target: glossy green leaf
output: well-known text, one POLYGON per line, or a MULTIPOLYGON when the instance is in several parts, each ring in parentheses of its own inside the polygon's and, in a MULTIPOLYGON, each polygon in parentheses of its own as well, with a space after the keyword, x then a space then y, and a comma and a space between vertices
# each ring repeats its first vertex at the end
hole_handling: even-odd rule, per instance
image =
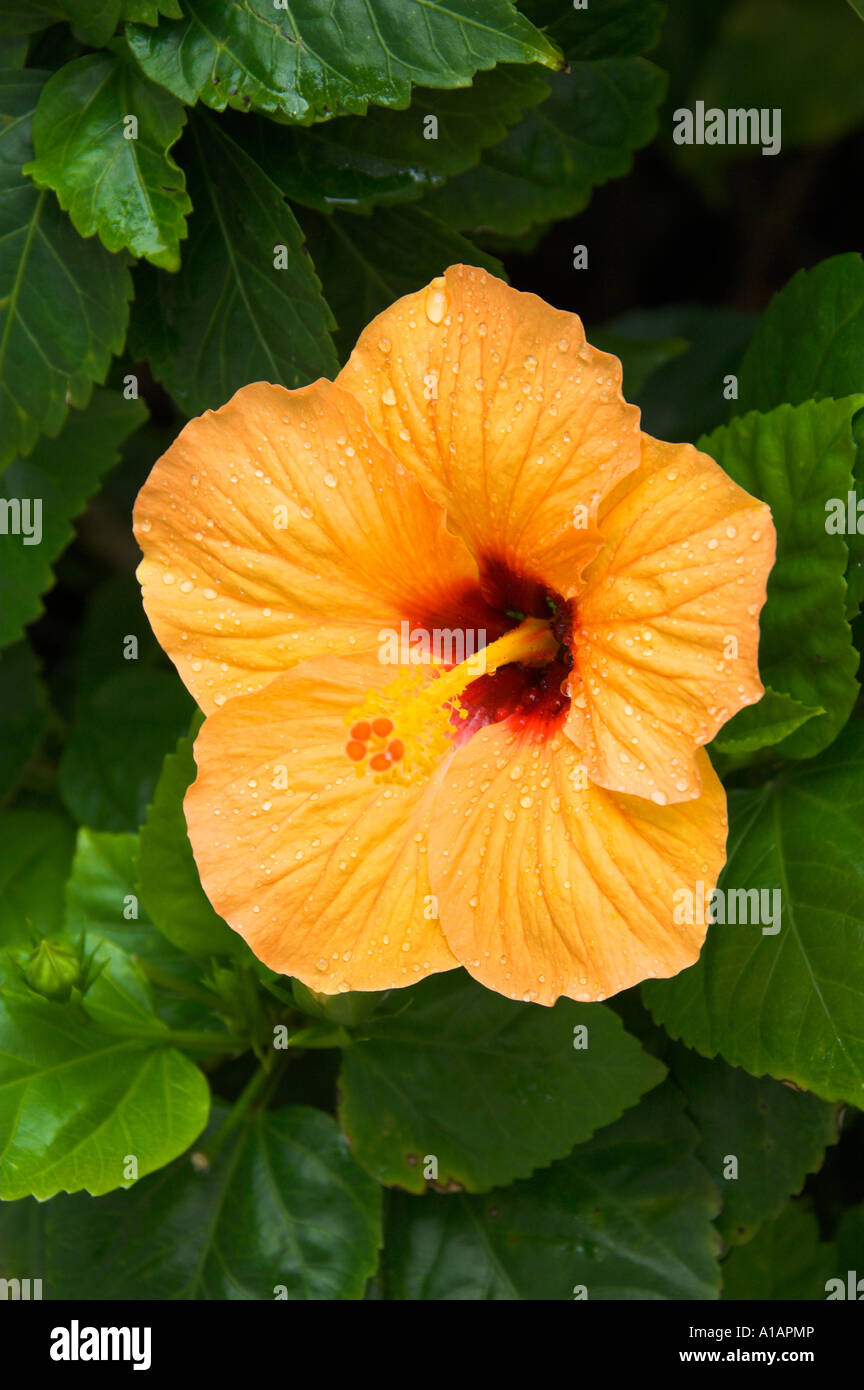
POLYGON ((122 46, 117 51, 86 55, 64 66, 45 84, 33 119, 34 159, 24 169, 38 187, 53 189, 80 235, 86 238, 97 232, 107 251, 117 252, 125 248, 165 269, 176 270, 180 263, 180 241, 186 234, 186 217, 193 207, 185 189, 185 176, 169 153, 185 123, 185 111, 180 101, 141 75, 122 46))
MULTIPOLYGON (((138 1003, 128 999, 125 1013, 118 1013, 125 990, 115 987, 111 1006, 101 1009, 102 1018, 112 1018, 112 1026, 92 1020, 78 1006, 13 995, 1 1000, 3 1062, 0 1101, 3 1111, 0 1194, 7 1201, 31 1194, 43 1200, 59 1192, 84 1190, 96 1196, 128 1183, 124 1170, 130 1156, 137 1159, 139 1177, 161 1167, 181 1152, 199 1135, 207 1120, 210 1093, 202 1072, 184 1055, 167 1045, 167 1032, 154 1014, 149 1021, 149 1036, 137 1037, 114 1031, 119 1018, 133 1030, 142 1022, 138 1003)), ((110 976, 101 983, 103 1002, 110 987, 110 976)))
POLYGON ((403 295, 419 290, 451 265, 459 263, 479 266, 504 279, 507 275, 499 261, 417 207, 386 208, 367 216, 323 215, 307 210, 302 213, 303 230, 339 326, 335 341, 343 360, 349 355, 362 330, 373 317, 403 295))
POLYGON ((776 1219, 766 1222, 748 1244, 733 1249, 723 1264, 723 1293, 725 1299, 754 1301, 771 1300, 825 1300, 826 1283, 837 1271, 836 1253, 830 1243, 820 1241, 816 1218, 804 1202, 791 1202, 776 1219))
MULTIPOLYGON (((792 1082, 828 1100, 846 1100, 860 1106, 864 1100, 864 787, 864 723, 854 719, 826 754, 787 769, 756 790, 731 792, 728 861, 719 885, 728 894, 730 890, 759 891, 758 922, 753 923, 757 901, 747 899, 748 924, 712 924, 698 963, 671 980, 646 982, 641 989, 653 1016, 674 1036, 704 1055, 721 1054, 729 1064, 792 1082), (781 908, 779 932, 770 919, 777 900, 781 908)), ((735 898, 735 917, 739 917, 743 899, 735 898)))
POLYGON ((388 1203, 382 1271, 385 1296, 401 1300, 574 1300, 712 1299, 718 1295, 719 1269, 716 1260, 718 1238, 711 1222, 718 1206, 714 1187, 694 1155, 697 1137, 673 1088, 663 1086, 564 1160, 528 1180, 484 1196, 428 1195, 420 1199, 391 1194, 388 1203))
POLYGON ((15 789, 26 766, 37 751, 49 719, 47 696, 40 677, 39 664, 33 650, 27 642, 20 642, 0 652, 0 707, 3 711, 3 737, 0 741, 0 801, 8 797, 15 789))
POLYGON ((754 752, 780 742, 809 720, 826 712, 821 708, 807 706, 787 695, 779 693, 768 686, 761 700, 755 705, 740 710, 721 730, 710 746, 714 750, 733 756, 754 752))
POLYGON ((44 935, 53 935, 62 929, 64 911, 63 902, 64 887, 71 863, 75 839, 74 828, 65 816, 53 810, 17 809, 5 813, 0 819, 0 947, 25 947, 29 945, 28 921, 36 931, 44 935))
POLYGON ((94 381, 104 381, 112 356, 122 349, 126 333, 132 284, 125 258, 111 256, 96 240, 82 240, 60 209, 52 192, 37 189, 20 171, 32 156, 31 117, 48 74, 30 70, 22 72, 0 72, 0 345, 0 467, 31 450, 40 432, 55 437, 64 424, 70 404, 81 408, 88 403, 94 381))
POLYGON ((845 573, 848 553, 843 537, 826 531, 826 501, 845 497, 852 486, 856 447, 851 428, 851 417, 864 406, 864 395, 807 403, 796 407, 782 406, 764 415, 755 412, 735 419, 698 443, 741 487, 770 504, 777 533, 777 559, 768 581, 768 598, 760 618, 759 670, 765 683, 812 709, 822 708, 826 713, 809 719, 776 746, 780 752, 789 757, 809 757, 829 745, 846 721, 858 696, 857 657, 846 615, 845 573))
POLYGON ((414 199, 477 163, 483 149, 502 140, 524 111, 548 97, 549 86, 535 69, 506 64, 478 74, 470 87, 445 91, 417 88, 406 111, 372 107, 364 117, 343 117, 306 129, 281 128, 275 131, 271 120, 247 116, 226 117, 229 131, 289 198, 323 212, 341 208, 364 212, 378 205, 414 199))
POLYGON ((800 270, 774 298, 763 315, 741 364, 739 379, 739 409, 767 411, 783 403, 799 404, 809 399, 850 396, 864 390, 864 261, 858 253, 847 253, 825 259, 810 270, 800 270))
MULTIPOLYGON (((332 1118, 309 1107, 290 1107, 261 1114, 236 1132, 207 1172, 199 1172, 186 1159, 96 1204, 82 1197, 60 1197, 40 1208, 24 1203, 0 1213, 0 1233, 5 1251, 4 1272, 13 1276, 33 1259, 35 1236, 45 1265, 45 1299, 345 1300, 362 1298, 367 1279, 374 1272, 380 1240, 380 1189, 354 1164, 332 1118)), ((225 1119, 226 1106, 214 1105, 213 1123, 225 1119)))
POLYGON ((721 1193, 723 1206, 716 1222, 727 1245, 747 1242, 764 1220, 778 1216, 789 1198, 799 1192, 808 1174, 821 1167, 826 1147, 838 1142, 837 1108, 811 1095, 799 1093, 769 1078, 757 1079, 718 1060, 709 1061, 679 1046, 666 1058, 673 1078, 686 1097, 688 1112, 700 1135, 697 1155, 721 1193))
POLYGON ((122 442, 146 417, 143 405, 112 392, 97 390, 87 410, 70 413, 58 442, 42 440, 29 458, 18 460, 7 470, 0 484, 0 498, 8 499, 8 530, 0 549, 0 648, 17 641, 26 626, 37 618, 42 610, 41 597, 53 582, 52 566, 73 536, 73 521, 106 472, 116 463, 122 442))
POLYGON ((455 178, 429 196, 427 209, 460 230, 491 230, 511 237, 523 235, 535 224, 573 216, 588 204, 594 187, 629 171, 634 151, 649 142, 657 127, 657 110, 665 90, 665 76, 657 67, 641 58, 616 58, 574 63, 570 71, 549 76, 550 97, 524 117, 503 142, 485 151, 477 168, 455 178))
POLYGON ((194 956, 229 955, 248 959, 250 953, 244 942, 213 909, 203 891, 187 833, 182 804, 186 790, 196 775, 192 737, 180 738, 176 751, 166 757, 141 833, 138 872, 141 898, 150 917, 162 934, 180 950, 194 956))
POLYGON ((271 0, 242 0, 227 7, 218 0, 186 0, 183 20, 160 23, 156 30, 129 27, 126 38, 144 72, 190 105, 198 99, 221 111, 227 105, 281 113, 303 124, 341 114, 364 114, 368 104, 406 107, 413 86, 466 87, 475 73, 503 62, 540 63, 555 69, 561 62, 559 51, 507 0, 340 0, 338 13, 315 10, 291 0, 275 10, 271 0))
POLYGON ((162 769, 163 758, 174 746, 180 731, 187 727, 193 707, 190 698, 173 673, 138 668, 133 662, 126 665, 79 704, 61 760, 59 786, 65 804, 77 822, 96 830, 134 831, 143 821, 162 769))
POLYGON ((193 116, 182 151, 195 208, 181 270, 175 277, 153 273, 137 278, 133 344, 136 354, 150 359, 154 373, 190 415, 220 406, 249 381, 264 380, 294 388, 322 376, 332 377, 338 369, 330 334, 333 322, 309 257, 303 252, 303 235, 279 188, 213 119, 193 116))
POLYGON ((411 988, 394 1016, 375 1015, 362 1038, 343 1054, 340 1119, 358 1162, 380 1181, 423 1193, 429 1156, 436 1160, 435 1182, 479 1192, 523 1176, 565 1154, 576 1144, 621 1114, 662 1078, 665 1069, 625 1032, 617 1016, 602 1005, 579 1005, 564 999, 549 1009, 508 1000, 459 975, 444 974, 411 988))

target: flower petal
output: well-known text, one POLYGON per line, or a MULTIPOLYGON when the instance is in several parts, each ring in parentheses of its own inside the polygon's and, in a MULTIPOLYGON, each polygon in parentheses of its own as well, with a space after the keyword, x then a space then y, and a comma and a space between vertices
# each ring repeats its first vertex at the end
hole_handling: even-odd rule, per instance
POLYGON ((726 828, 725 795, 705 753, 698 755, 705 789, 699 800, 662 808, 644 799, 607 792, 585 781, 578 751, 564 735, 529 739, 503 722, 483 728, 453 755, 437 799, 429 836, 429 874, 440 905, 442 928, 457 959, 484 985, 510 997, 551 1005, 559 996, 598 1001, 651 976, 670 977, 695 961, 705 934, 704 924, 676 924, 677 891, 711 891, 724 860, 726 828))
POLYGON ((383 784, 357 772, 346 751, 351 713, 366 691, 386 684, 394 674, 371 656, 316 658, 292 669, 258 692, 232 700, 205 721, 194 748, 199 774, 186 795, 185 807, 190 839, 204 889, 217 911, 242 935, 256 955, 275 971, 295 976, 317 991, 372 990, 405 985, 456 965, 436 919, 426 865, 425 825, 435 779, 407 787, 383 784))
POLYGON ((585 574, 585 588, 577 601, 568 734, 583 752, 590 778, 607 788, 653 798, 662 804, 699 796, 700 779, 694 755, 740 707, 757 702, 763 690, 758 673, 759 617, 774 556, 775 534, 769 508, 736 485, 710 458, 689 445, 666 444, 643 435, 642 466, 623 481, 599 511, 604 546, 585 574))
POLYGON ((332 383, 321 381, 293 392, 261 382, 242 388, 225 407, 192 420, 154 468, 135 505, 135 532, 145 555, 138 572, 150 624, 198 703, 208 712, 230 697, 259 688, 280 672, 310 655, 374 647, 379 630, 424 611, 446 609, 448 596, 477 582, 477 570, 462 542, 445 530, 443 509, 430 501, 414 478, 405 474, 372 433, 356 400, 332 383))
POLYGON ((639 411, 622 400, 620 362, 586 345, 582 324, 576 315, 555 310, 532 294, 518 293, 481 269, 456 265, 425 289, 398 301, 368 325, 337 381, 361 400, 372 425, 387 446, 447 510, 449 524, 464 538, 489 582, 502 562, 518 575, 538 580, 567 597, 575 592, 581 570, 599 548, 592 518, 598 502, 639 461, 639 411))

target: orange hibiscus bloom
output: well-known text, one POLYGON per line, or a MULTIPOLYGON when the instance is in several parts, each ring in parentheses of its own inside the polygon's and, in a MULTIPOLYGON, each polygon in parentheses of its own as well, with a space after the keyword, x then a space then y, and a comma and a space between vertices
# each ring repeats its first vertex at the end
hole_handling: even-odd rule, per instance
POLYGON ((156 634, 208 717, 196 741, 197 776, 184 806, 201 881, 214 906, 266 964, 324 993, 394 987, 461 964, 483 984, 509 996, 551 1005, 558 996, 596 1001, 650 976, 671 976, 697 959, 705 928, 676 921, 677 891, 710 892, 725 858, 725 796, 702 747, 740 707, 758 701, 758 618, 775 549, 771 513, 692 446, 661 443, 641 433, 639 411, 622 398, 620 363, 586 344, 581 321, 474 268, 459 266, 375 318, 337 379, 293 391, 260 382, 241 389, 227 405, 190 422, 154 469, 135 506, 144 603, 156 634))

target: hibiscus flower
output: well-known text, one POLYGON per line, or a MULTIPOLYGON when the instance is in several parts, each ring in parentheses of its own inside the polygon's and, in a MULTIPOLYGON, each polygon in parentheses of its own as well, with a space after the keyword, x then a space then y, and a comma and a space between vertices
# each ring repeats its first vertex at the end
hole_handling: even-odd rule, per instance
POLYGON ((512 997, 551 1005, 559 996, 598 1001, 647 977, 673 975, 697 959, 706 927, 676 920, 680 890, 710 894, 725 859, 725 796, 703 747, 738 709, 759 699, 758 623, 776 542, 770 512, 691 445, 661 443, 640 432, 640 411, 622 399, 620 362, 588 345, 580 320, 471 267, 455 266, 425 289, 398 301, 368 325, 340 376, 295 391, 257 382, 188 425, 154 468, 135 505, 143 601, 157 637, 207 716, 194 748, 199 772, 184 801, 189 834, 204 889, 214 906, 265 964, 324 993, 397 987, 461 965, 486 986, 512 997), (435 635, 460 639, 462 660, 442 658, 435 635))

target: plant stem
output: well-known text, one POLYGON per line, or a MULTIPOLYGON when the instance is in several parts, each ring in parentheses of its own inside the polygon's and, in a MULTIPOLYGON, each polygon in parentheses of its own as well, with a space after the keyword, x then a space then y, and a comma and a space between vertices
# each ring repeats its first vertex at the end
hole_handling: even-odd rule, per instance
POLYGON ((269 1098, 269 1089, 278 1078, 278 1066, 272 1065, 268 1067, 260 1066, 240 1094, 225 1119, 208 1142, 196 1151, 199 1167, 202 1159, 210 1166, 226 1141, 243 1120, 250 1109, 255 1103, 269 1098))

